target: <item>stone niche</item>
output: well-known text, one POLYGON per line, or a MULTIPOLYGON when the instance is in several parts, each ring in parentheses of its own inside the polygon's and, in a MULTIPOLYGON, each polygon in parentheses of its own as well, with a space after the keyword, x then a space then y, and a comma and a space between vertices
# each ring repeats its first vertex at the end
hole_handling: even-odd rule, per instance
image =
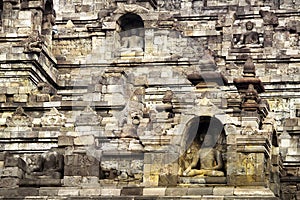
POLYGON ((3 0, 1 0, 0 3, 0 25, 2 25, 2 20, 3 6, 3 0))
POLYGON ((119 24, 119 30, 120 49, 120 53, 122 57, 131 57, 142 56, 144 51, 145 42, 144 39, 145 35, 144 24, 143 19, 138 15, 134 13, 126 13, 119 18, 117 24, 119 24))
POLYGON ((192 184, 210 184, 226 183, 226 138, 222 123, 218 119, 214 117, 204 116, 199 117, 194 117, 188 122, 186 130, 184 130, 182 144, 181 155, 178 160, 179 169, 178 172, 179 180, 178 178, 179 183, 192 184))

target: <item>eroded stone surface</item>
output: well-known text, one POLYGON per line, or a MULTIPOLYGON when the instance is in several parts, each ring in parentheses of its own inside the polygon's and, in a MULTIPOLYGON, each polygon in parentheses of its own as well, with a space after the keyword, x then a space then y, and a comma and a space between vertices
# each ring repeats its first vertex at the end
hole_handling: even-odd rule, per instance
POLYGON ((0 87, 0 195, 11 196, 22 199, 26 196, 51 195, 61 198, 65 197, 112 196, 171 196, 177 199, 182 196, 196 196, 200 199, 246 198, 267 199, 299 199, 299 134, 300 129, 299 66, 299 25, 300 21, 299 2, 284 0, 280 1, 170 0, 121 1, 101 0, 74 1, 50 0, 20 1, 8 0, 0 3, 0 60, 1 76, 0 87), (214 133, 218 134, 210 151, 205 151, 205 140, 214 133), (28 192, 25 187, 36 188, 28 192), (193 170, 199 170, 194 174, 188 174, 193 170))

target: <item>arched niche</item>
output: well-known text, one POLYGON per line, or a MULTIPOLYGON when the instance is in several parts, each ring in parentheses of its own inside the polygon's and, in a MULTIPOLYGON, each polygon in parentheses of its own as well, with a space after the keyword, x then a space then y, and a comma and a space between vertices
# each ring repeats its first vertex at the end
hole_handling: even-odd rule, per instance
POLYGON ((144 28, 144 22, 142 18, 138 15, 134 13, 127 13, 123 15, 117 20, 117 21, 120 40, 121 49, 124 50, 139 50, 143 51, 144 49, 144 37, 145 33, 144 28))
POLYGON ((2 21, 3 7, 3 0, 0 0, 0 25, 2 25, 2 21))
POLYGON ((44 10, 46 11, 43 13, 47 14, 52 13, 53 8, 53 4, 52 0, 46 0, 44 10))
MULTIPOLYGON (((220 152, 222 159, 223 163, 223 167, 220 171, 226 172, 226 148, 227 150, 226 141, 226 136, 223 123, 215 117, 207 116, 198 116, 189 120, 186 124, 185 128, 183 132, 181 143, 181 154, 179 160, 179 170, 178 175, 181 176, 183 175, 183 171, 192 163, 200 149, 205 147, 205 144, 208 139, 212 139, 211 147, 216 150, 220 152)), ((200 163, 199 160, 195 169, 200 169, 200 163)))
POLYGON ((46 0, 44 3, 44 11, 42 23, 42 34, 47 35, 52 35, 52 29, 55 24, 55 20, 56 16, 55 10, 53 8, 53 0, 46 0))

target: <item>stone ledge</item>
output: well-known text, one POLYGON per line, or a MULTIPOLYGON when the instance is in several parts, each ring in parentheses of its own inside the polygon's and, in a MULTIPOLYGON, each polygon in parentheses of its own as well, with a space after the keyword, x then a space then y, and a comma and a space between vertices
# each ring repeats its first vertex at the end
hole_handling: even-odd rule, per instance
POLYGON ((25 187, 10 189, 4 188, 0 189, 0 197, 13 197, 22 196, 23 198, 27 196, 35 196, 36 199, 40 195, 63 198, 64 197, 74 197, 79 196, 84 197, 104 199, 107 198, 112 199, 121 197, 125 198, 130 197, 134 199, 164 199, 173 198, 179 199, 184 197, 190 199, 196 198, 201 199, 271 199, 277 199, 270 189, 259 187, 251 187, 235 188, 232 186, 220 186, 222 187, 214 186, 200 186, 198 187, 155 187, 151 188, 137 187, 109 188, 109 187, 104 188, 96 187, 91 188, 71 187, 43 187, 39 188, 25 187))
POLYGON ((188 177, 179 177, 179 181, 180 183, 189 184, 226 184, 227 182, 227 181, 226 177, 201 177, 197 178, 193 177, 194 178, 188 177))
MULTIPOLYGON (((243 197, 229 196, 226 197, 222 196, 215 196, 205 195, 203 196, 195 196, 169 197, 166 196, 164 197, 151 196, 147 197, 138 197, 132 196, 128 197, 120 196, 105 196, 107 197, 99 196, 89 196, 88 199, 95 200, 176 200, 185 200, 189 199, 200 200, 248 200, 281 200, 277 197, 255 197, 247 196, 243 197)), ((52 197, 46 196, 26 196, 26 200, 38 200, 36 199, 43 200, 49 200, 47 199, 56 200, 86 200, 87 198, 86 197, 72 196, 67 197, 57 196, 50 196, 52 197)), ((15 200, 25 199, 24 198, 24 197, 19 196, 15 196, 8 199, 15 200)), ((0 195, 0 199, 6 200, 7 198, 0 195)))

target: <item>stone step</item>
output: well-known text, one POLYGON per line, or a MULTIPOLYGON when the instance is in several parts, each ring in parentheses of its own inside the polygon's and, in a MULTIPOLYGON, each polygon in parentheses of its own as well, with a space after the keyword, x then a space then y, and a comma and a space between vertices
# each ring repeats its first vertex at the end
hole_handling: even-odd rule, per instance
POLYGON ((4 188, 0 189, 0 199, 23 199, 26 197, 26 199, 99 199, 128 199, 132 200, 165 199, 211 199, 222 200, 229 199, 227 200, 240 199, 257 199, 273 200, 277 199, 269 189, 258 187, 245 187, 241 188, 229 187, 197 186, 192 187, 158 187, 154 188, 134 187, 123 187, 122 189, 114 188, 92 187, 87 188, 77 187, 39 187, 4 188))

